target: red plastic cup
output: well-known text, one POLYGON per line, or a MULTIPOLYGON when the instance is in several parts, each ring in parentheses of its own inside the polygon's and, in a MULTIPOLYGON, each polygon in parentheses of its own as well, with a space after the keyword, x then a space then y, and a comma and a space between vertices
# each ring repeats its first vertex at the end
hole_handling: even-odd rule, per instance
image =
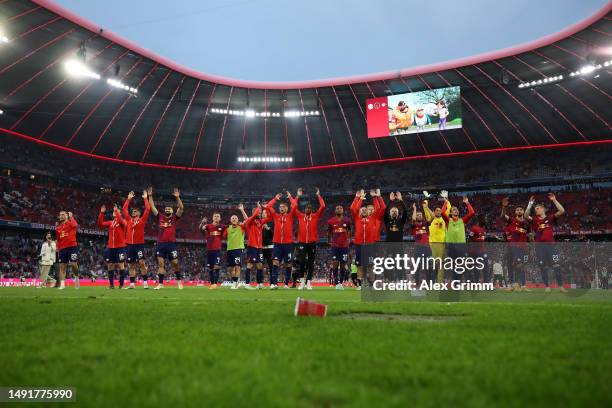
POLYGON ((294 312, 294 316, 306 316, 325 317, 327 313, 327 305, 313 301, 304 299, 299 296, 296 301, 294 312))

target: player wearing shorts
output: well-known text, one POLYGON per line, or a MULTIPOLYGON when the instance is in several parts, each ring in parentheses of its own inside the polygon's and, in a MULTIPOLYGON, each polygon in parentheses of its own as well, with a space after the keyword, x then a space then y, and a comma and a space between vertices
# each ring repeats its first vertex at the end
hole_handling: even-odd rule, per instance
POLYGON ((58 218, 60 220, 56 225, 56 233, 59 267, 59 275, 60 285, 58 289, 65 289, 65 279, 67 266, 69 265, 74 277, 75 287, 77 290, 80 286, 78 270, 78 249, 77 238, 78 224, 73 216, 72 212, 60 211, 58 218))
MULTIPOLYGON (((442 216, 443 212, 447 218, 450 211, 450 207, 445 200, 443 207, 435 206, 433 214, 428 205, 428 200, 423 200, 423 208, 427 221, 429 224, 429 244, 432 257, 440 267, 437 270, 437 282, 442 283, 444 275, 444 272, 441 266, 442 260, 445 256, 446 248, 446 224, 442 216)), ((447 195, 442 192, 442 196, 447 195)))
POLYGON ((52 268, 56 261, 57 253, 57 247, 56 243, 52 238, 52 232, 45 232, 45 239, 41 246, 39 257, 40 281, 36 288, 45 288, 49 282, 54 285, 56 281, 50 275, 51 268, 52 268))
MULTIPOLYGON (((273 268, 273 249, 274 245, 273 243, 274 225, 268 222, 264 222, 262 226, 262 250, 264 259, 264 263, 267 267, 269 276, 270 276, 273 268)), ((264 208, 263 213, 264 220, 272 219, 268 215, 267 211, 264 208)))
POLYGON ((240 287, 239 280, 241 271, 242 257, 244 249, 245 226, 244 223, 239 223, 238 215, 232 215, 230 219, 230 225, 223 231, 223 238, 227 240, 227 265, 230 276, 233 283, 231 289, 237 289, 240 287))
POLYGON ((369 190, 373 201, 374 211, 370 212, 367 208, 362 206, 365 195, 364 190, 357 191, 354 199, 350 207, 354 222, 355 230, 354 242, 356 247, 355 256, 355 263, 358 269, 357 281, 358 285, 357 289, 360 290, 364 279, 364 270, 362 262, 362 252, 363 246, 377 242, 380 232, 380 224, 385 211, 386 205, 380 196, 380 189, 374 190, 369 190))
MULTIPOLYGON (((416 256, 420 256, 424 259, 431 257, 431 251, 429 243, 428 223, 424 216, 423 212, 417 209, 417 204, 413 202, 412 211, 412 215, 411 234, 415 242, 415 252, 416 256)), ((425 279, 429 281, 433 281, 433 270, 424 265, 419 270, 415 272, 415 282, 421 282, 425 279)), ((423 203, 424 207, 427 203, 426 199, 423 203)))
POLYGON ((534 197, 532 196, 525 211, 525 218, 531 222, 532 229, 535 234, 535 244, 537 261, 542 271, 543 280, 546 287, 545 291, 550 293, 551 289, 549 283, 549 273, 554 271, 560 291, 564 293, 568 291, 563 287, 562 277, 559 262, 559 254, 555 245, 554 232, 553 227, 557 219, 565 213, 565 209, 557 200, 555 194, 549 193, 548 198, 554 205, 557 211, 552 214, 547 214, 547 210, 543 202, 534 206, 535 214, 532 218, 530 215, 531 209, 534 203, 534 197))
POLYGON ((221 264, 221 255, 222 239, 226 226, 221 223, 221 213, 215 212, 212 217, 212 223, 207 223, 208 219, 204 217, 199 226, 200 231, 204 234, 206 240, 207 254, 207 259, 206 266, 209 272, 210 290, 216 289, 219 284, 219 272, 221 264))
POLYGON ((113 209, 112 220, 105 220, 106 206, 102 205, 98 216, 97 225, 101 228, 108 230, 108 238, 107 247, 104 254, 108 275, 109 285, 109 289, 114 289, 114 281, 115 271, 119 272, 119 287, 123 288, 126 273, 125 270, 126 246, 125 237, 126 222, 121 215, 119 208, 115 204, 113 209))
MULTIPOLYGON (((486 219, 483 213, 478 215, 474 224, 469 227, 468 238, 468 254, 474 259, 480 258, 484 259, 485 266, 483 270, 483 274, 484 282, 488 282, 489 274, 489 261, 485 243, 486 239, 486 219)), ((480 272, 477 268, 474 268, 468 276, 472 282, 480 282, 481 277, 480 272)))
POLYGON ((529 258, 528 234, 530 229, 529 221, 525 218, 524 208, 517 206, 515 209, 515 215, 512 219, 507 214, 509 200, 507 197, 501 200, 501 218, 506 223, 507 233, 506 240, 508 243, 508 249, 510 261, 509 264, 510 275, 512 276, 512 285, 508 287, 508 291, 530 291, 526 286, 526 264, 529 258))
POLYGON ((351 239, 350 235, 351 231, 351 221, 348 217, 344 216, 344 209, 342 205, 335 206, 335 215, 327 221, 328 231, 328 241, 331 246, 331 275, 336 289, 343 290, 343 283, 348 277, 348 272, 347 267, 349 260, 349 247, 351 239))
POLYGON ((126 222, 127 259, 129 266, 129 276, 130 282, 129 289, 134 289, 136 280, 136 269, 138 268, 143 280, 143 288, 148 290, 148 272, 146 263, 144 258, 145 230, 146 224, 151 208, 148 198, 148 192, 144 190, 142 196, 145 208, 142 214, 139 208, 133 207, 130 213, 129 208, 135 195, 134 191, 130 191, 121 211, 126 222))
POLYGON ((246 228, 247 236, 247 261, 245 279, 246 288, 250 288, 250 277, 253 266, 256 268, 256 275, 257 289, 262 289, 264 276, 263 271, 264 256, 262 251, 263 243, 263 227, 266 221, 266 212, 262 210, 261 204, 258 202, 256 207, 253 209, 251 217, 247 217, 247 215, 242 204, 238 206, 242 214, 245 219, 244 224, 246 228))
POLYGON ((275 197, 266 204, 265 208, 274 223, 274 227, 273 242, 274 246, 273 251, 273 265, 270 280, 270 289, 275 290, 278 286, 278 273, 279 267, 285 268, 285 288, 288 288, 288 284, 291 277, 291 269, 294 233, 293 235, 293 226, 297 204, 296 200, 294 200, 288 191, 287 196, 291 203, 291 208, 290 210, 286 202, 280 202, 278 211, 274 210, 274 205, 282 198, 282 194, 278 193, 275 197))
MULTIPOLYGON (((311 282, 314 274, 314 266, 316 254, 316 247, 318 240, 318 223, 321 215, 325 209, 325 202, 320 194, 320 190, 317 188, 315 193, 318 200, 319 206, 316 212, 313 212, 313 207, 310 202, 305 205, 304 212, 300 211, 297 205, 297 201, 303 196, 303 189, 299 188, 296 195, 296 217, 298 221, 298 235, 294 261, 298 269, 299 283, 298 290, 306 289, 312 290, 311 282)), ((298 280, 294 278, 294 282, 298 280)))
MULTIPOLYGON (((467 196, 463 196, 463 202, 466 206, 468 211, 464 217, 459 217, 459 210, 457 206, 452 206, 446 197, 445 206, 451 207, 450 214, 450 218, 443 210, 441 215, 445 222, 447 230, 445 236, 445 240, 447 247, 447 256, 453 259, 461 258, 466 256, 466 230, 465 226, 468 222, 475 214, 467 196)), ((453 280, 462 280, 462 273, 453 272, 453 280)))
POLYGON ((183 213, 184 207, 180 197, 180 193, 178 188, 173 188, 173 195, 176 199, 177 209, 175 214, 173 206, 165 206, 163 214, 159 213, 155 206, 152 187, 149 187, 147 191, 152 214, 158 217, 158 237, 157 242, 156 255, 158 266, 158 285, 153 289, 158 290, 164 287, 164 278, 166 273, 165 264, 165 259, 169 260, 175 273, 178 289, 183 289, 182 280, 178 258, 178 250, 176 244, 176 223, 183 213))

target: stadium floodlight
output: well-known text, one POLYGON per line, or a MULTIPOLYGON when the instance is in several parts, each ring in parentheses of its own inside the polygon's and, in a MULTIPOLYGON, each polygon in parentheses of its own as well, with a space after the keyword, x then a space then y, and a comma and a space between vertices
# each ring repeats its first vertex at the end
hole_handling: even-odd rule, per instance
POLYGON ((237 158, 237 162, 268 163, 285 163, 294 161, 292 157, 270 156, 255 156, 251 157, 239 156, 237 158))
POLYGON ((92 71, 86 66, 82 63, 76 60, 68 60, 65 64, 66 71, 72 76, 81 77, 86 77, 98 80, 100 79, 100 75, 92 71))
POLYGON ((4 43, 8 43, 9 41, 8 37, 7 37, 1 33, 0 34, 0 42, 4 43))
POLYGON ((584 75, 592 72, 595 71, 596 67, 597 66, 589 65, 585 65, 587 66, 583 66, 580 70, 580 74, 584 75))
POLYGON ((251 110, 246 110, 245 112, 245 116, 250 118, 255 117, 255 111, 251 110))
POLYGON ((134 93, 134 94, 138 92, 138 90, 125 84, 124 84, 118 80, 110 78, 107 78, 107 83, 111 86, 117 88, 122 89, 129 92, 134 93))
POLYGON ((1 108, 0 111, 0 115, 4 114, 4 112, 1 108))

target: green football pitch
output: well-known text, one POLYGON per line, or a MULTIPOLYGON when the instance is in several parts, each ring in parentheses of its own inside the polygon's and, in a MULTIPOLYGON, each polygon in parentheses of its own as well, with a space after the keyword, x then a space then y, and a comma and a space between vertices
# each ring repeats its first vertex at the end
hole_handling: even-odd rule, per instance
POLYGON ((0 288, 0 386, 39 387, 75 387, 77 403, 56 404, 63 406, 125 407, 148 406, 182 407, 187 406, 275 406, 279 407, 390 406, 612 406, 612 295, 597 290, 572 299, 554 292, 547 301, 496 302, 398 302, 362 303, 358 291, 320 288, 305 293, 294 290, 237 291, 189 287, 182 291, 169 287, 161 291, 129 290, 110 291, 99 286, 66 289, 0 288), (327 318, 295 318, 292 311, 298 294, 330 305, 327 318))

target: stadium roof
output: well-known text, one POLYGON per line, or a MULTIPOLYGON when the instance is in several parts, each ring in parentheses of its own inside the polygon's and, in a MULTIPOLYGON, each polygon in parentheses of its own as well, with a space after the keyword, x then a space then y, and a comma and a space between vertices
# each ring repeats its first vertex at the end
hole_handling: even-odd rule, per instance
POLYGON ((104 30, 47 0, 26 1, 0 0, 0 30, 7 39, 0 47, 0 130, 59 147, 114 160, 202 169, 271 169, 304 168, 416 157, 541 146, 611 141, 610 95, 612 91, 609 62, 612 58, 611 2, 590 17, 558 33, 527 44, 444 63, 358 77, 287 83, 267 83, 235 80, 199 73, 156 55, 104 30), (365 98, 460 85, 464 128, 376 139, 367 139, 365 98), (239 156, 291 156, 294 162, 277 164, 237 162, 239 156), (88 71, 81 78, 70 76, 65 69, 66 60, 83 60, 88 71), (275 112, 281 116, 247 117, 246 112, 275 112), (283 112, 312 112, 309 116, 284 117, 283 112), (545 84, 536 81, 560 76, 564 79, 545 84), (570 75, 586 66, 596 68, 577 75, 570 75), (518 88, 518 84, 535 82, 533 86, 518 88), (119 82, 132 90, 116 87, 119 82), (224 114, 226 110, 244 114, 224 114))

